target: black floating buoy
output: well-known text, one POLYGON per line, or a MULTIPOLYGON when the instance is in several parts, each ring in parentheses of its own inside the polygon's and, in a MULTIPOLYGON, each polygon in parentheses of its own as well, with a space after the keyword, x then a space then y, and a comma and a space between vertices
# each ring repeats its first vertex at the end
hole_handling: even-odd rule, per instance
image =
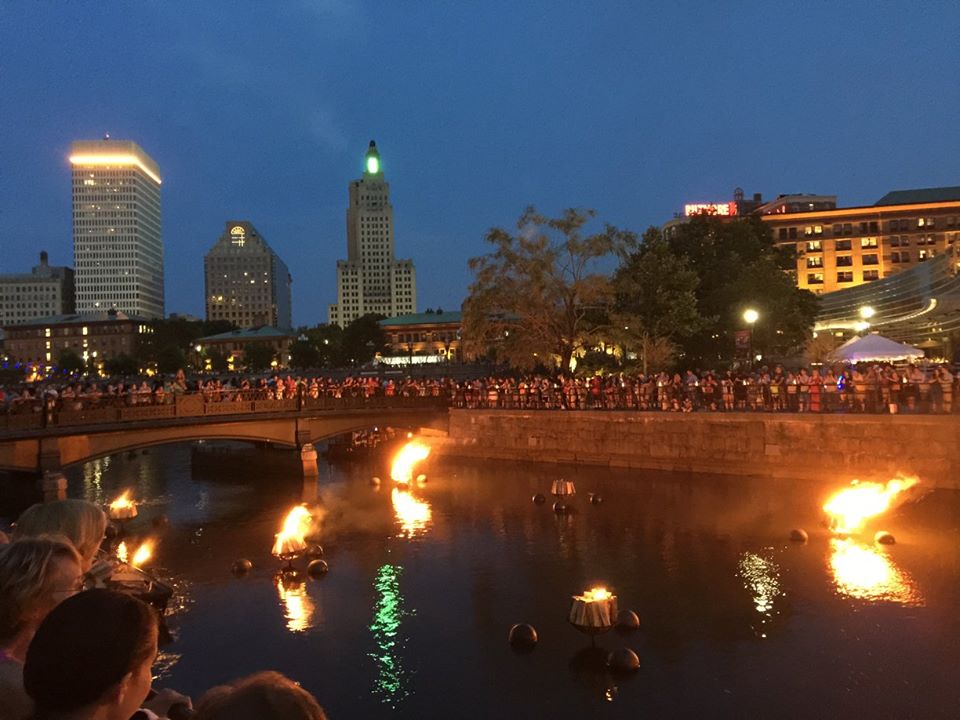
POLYGON ((325 560, 319 559, 314 559, 308 565, 307 572, 310 577, 315 579, 324 576, 329 570, 328 564, 325 560))
POLYGON ((878 531, 873 538, 876 543, 887 545, 892 545, 896 543, 895 537, 890 533, 886 531, 878 531))
POLYGON ((634 672, 640 668, 640 660, 637 654, 629 648, 625 648, 619 648, 610 653, 607 658, 607 666, 612 670, 618 672, 634 672))
POLYGON ((231 569, 232 573, 237 576, 241 576, 245 575, 251 571, 253 567, 253 563, 248 559, 239 559, 233 562, 231 569))
POLYGON ((595 493, 590 495, 590 503, 595 506, 599 505, 603 503, 603 497, 600 495, 595 493))
POLYGON ((545 496, 541 493, 536 493, 532 498, 532 502, 538 505, 543 504, 546 500, 545 496))
POLYGON ((315 559, 319 559, 323 558, 325 554, 322 546, 318 544, 312 544, 307 547, 306 554, 308 558, 315 559))
POLYGON ((808 534, 805 530, 801 529, 794 529, 790 531, 789 539, 794 542, 805 543, 809 540, 808 534))
POLYGON ((109 540, 116 538, 119 534, 119 530, 115 524, 111 522, 106 525, 104 533, 104 537, 109 540))
POLYGON ((508 639, 511 646, 516 650, 520 652, 529 652, 535 647, 538 641, 538 635, 536 630, 532 625, 524 623, 513 624, 509 632, 508 639))
POLYGON ((165 515, 161 514, 152 518, 151 523, 154 528, 159 530, 164 529, 169 526, 169 518, 165 515))
POLYGON ((564 502, 560 501, 556 501, 552 507, 554 513, 558 514, 565 514, 568 510, 568 506, 564 502))
POLYGON ((640 620, 638 615, 633 611, 625 609, 620 611, 617 617, 616 626, 617 630, 627 632, 637 630, 640 625, 640 620))

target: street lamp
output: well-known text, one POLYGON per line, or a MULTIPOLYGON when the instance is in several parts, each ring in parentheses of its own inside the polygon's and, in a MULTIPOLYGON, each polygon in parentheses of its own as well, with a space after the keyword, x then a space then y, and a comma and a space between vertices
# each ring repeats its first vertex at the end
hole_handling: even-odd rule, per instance
POLYGON ((742 316, 744 321, 748 327, 747 333, 748 337, 748 358, 749 356, 751 367, 754 361, 752 334, 753 327, 759 318, 759 312, 755 309, 749 308, 744 311, 742 316))

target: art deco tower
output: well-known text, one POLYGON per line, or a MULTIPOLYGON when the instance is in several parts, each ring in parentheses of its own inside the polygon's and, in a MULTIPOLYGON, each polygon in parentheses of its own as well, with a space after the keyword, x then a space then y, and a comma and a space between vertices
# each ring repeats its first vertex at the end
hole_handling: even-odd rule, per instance
POLYGON ((73 230, 76 297, 76 312, 81 313, 101 312, 114 308, 128 314, 156 318, 164 317, 164 292, 163 247, 161 231, 160 192, 161 178, 157 164, 135 142, 107 139, 74 142, 71 148, 73 230))
POLYGON ((364 314, 375 313, 389 317, 416 312, 416 277, 412 260, 395 260, 393 209, 389 200, 389 184, 385 181, 379 153, 375 143, 371 140, 365 159, 363 178, 351 182, 349 188, 349 206, 346 213, 347 227, 347 260, 337 262, 337 304, 329 306, 329 323, 344 326, 364 314))

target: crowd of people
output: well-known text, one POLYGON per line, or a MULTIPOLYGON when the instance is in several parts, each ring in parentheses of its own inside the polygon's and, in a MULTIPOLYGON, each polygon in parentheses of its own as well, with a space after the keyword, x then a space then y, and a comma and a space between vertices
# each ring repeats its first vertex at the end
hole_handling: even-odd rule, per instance
POLYGON ((12 541, 0 532, 0 720, 118 720, 192 717, 196 720, 323 720, 326 716, 315 698, 293 681, 276 672, 264 672, 208 690, 194 711, 191 699, 170 689, 153 690, 151 670, 158 652, 158 611, 132 594, 99 586, 117 563, 100 550, 108 524, 102 509, 83 500, 63 500, 32 506, 16 521, 12 541))
POLYGON ((178 396, 197 394, 207 403, 277 400, 319 401, 323 399, 343 399, 432 397, 458 408, 479 409, 627 410, 689 412, 699 411, 836 412, 884 413, 910 412, 954 413, 953 396, 960 391, 960 375, 945 365, 915 365, 871 364, 845 367, 828 366, 788 370, 779 365, 754 370, 635 374, 625 373, 589 376, 508 374, 470 379, 349 376, 341 379, 296 375, 205 377, 189 380, 182 371, 171 377, 106 382, 75 380, 0 390, 0 410, 12 414, 42 412, 44 408, 58 412, 174 403, 178 396))

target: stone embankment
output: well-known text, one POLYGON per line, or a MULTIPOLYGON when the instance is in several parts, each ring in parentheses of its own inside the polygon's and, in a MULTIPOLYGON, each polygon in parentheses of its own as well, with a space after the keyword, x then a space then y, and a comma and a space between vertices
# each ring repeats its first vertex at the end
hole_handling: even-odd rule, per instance
POLYGON ((960 489, 960 416, 890 416, 738 413, 720 414, 686 414, 633 412, 472 410, 451 409, 448 436, 435 438, 438 453, 478 458, 542 462, 559 462, 674 471, 761 476, 832 481, 838 478, 887 479, 898 473, 914 475, 933 486, 960 489))

